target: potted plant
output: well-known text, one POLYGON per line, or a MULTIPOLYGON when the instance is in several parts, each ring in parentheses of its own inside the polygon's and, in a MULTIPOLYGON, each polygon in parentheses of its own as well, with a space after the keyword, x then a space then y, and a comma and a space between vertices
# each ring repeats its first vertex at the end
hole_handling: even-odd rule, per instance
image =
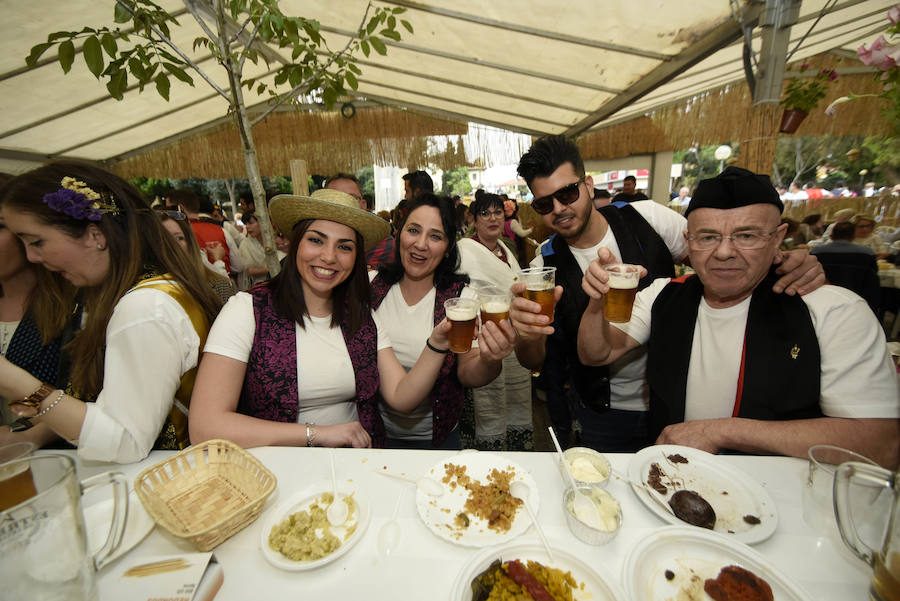
MULTIPOLYGON (((801 122, 819 103, 826 96, 828 84, 837 78, 836 72, 831 69, 822 69, 816 75, 809 77, 795 77, 791 79, 785 91, 782 103, 785 107, 780 128, 781 133, 794 133, 801 122)), ((801 67, 803 73, 809 70, 809 64, 804 63, 801 67)))
POLYGON ((826 108, 825 113, 832 116, 836 114, 837 105, 862 97, 877 97, 887 101, 887 105, 883 110, 885 116, 892 125, 895 133, 900 134, 900 42, 900 3, 889 9, 886 16, 890 24, 886 31, 870 44, 858 47, 857 53, 861 61, 866 65, 877 68, 875 78, 882 84, 882 92, 878 94, 850 94, 837 99, 826 108))

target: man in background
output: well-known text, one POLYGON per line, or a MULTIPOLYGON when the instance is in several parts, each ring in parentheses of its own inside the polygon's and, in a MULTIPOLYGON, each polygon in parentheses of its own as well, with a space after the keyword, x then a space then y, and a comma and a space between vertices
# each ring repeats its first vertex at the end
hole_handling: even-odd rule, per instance
POLYGON ((636 191, 636 180, 635 176, 629 175, 624 178, 623 185, 623 190, 612 198, 612 203, 620 202, 624 202, 628 203, 640 200, 648 200, 647 196, 641 192, 636 191))
MULTIPOLYGON (((325 188, 341 191, 353 197, 357 202, 360 209, 370 211, 368 204, 361 191, 356 176, 344 173, 339 173, 326 179, 325 188)), ((391 261, 394 253, 394 237, 390 235, 381 241, 373 248, 367 252, 366 258, 367 268, 371 270, 376 270, 382 265, 391 261)))

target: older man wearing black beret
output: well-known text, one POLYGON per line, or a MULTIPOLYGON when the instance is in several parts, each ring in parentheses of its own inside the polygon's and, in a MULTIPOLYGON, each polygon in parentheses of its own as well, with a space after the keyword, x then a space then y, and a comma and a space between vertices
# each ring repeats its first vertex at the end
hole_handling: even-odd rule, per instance
POLYGON ((772 264, 788 226, 779 224, 783 206, 768 177, 730 166, 717 177, 701 181, 686 213, 689 256, 697 275, 671 280, 663 277, 638 293, 630 323, 610 324, 604 316, 603 297, 609 289, 605 265, 618 262, 602 248, 584 276, 583 285, 591 300, 580 325, 578 345, 580 359, 586 364, 605 365, 633 347, 648 343, 647 375, 651 390, 650 417, 659 443, 682 444, 713 452, 722 450, 804 456, 811 444, 828 443, 853 449, 893 469, 900 459, 900 390, 881 327, 863 299, 846 289, 827 285, 802 297, 772 293, 772 264))

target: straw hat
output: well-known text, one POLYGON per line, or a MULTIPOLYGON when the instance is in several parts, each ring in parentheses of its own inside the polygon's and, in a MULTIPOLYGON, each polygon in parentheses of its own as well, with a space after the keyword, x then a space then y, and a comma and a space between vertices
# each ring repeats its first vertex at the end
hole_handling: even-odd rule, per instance
POLYGON ((269 204, 269 212, 277 228, 285 235, 289 235, 295 225, 302 220, 313 219, 329 220, 346 225, 362 235, 364 242, 365 250, 369 250, 388 235, 390 231, 389 224, 379 217, 359 208, 356 199, 341 191, 329 189, 321 189, 313 192, 310 196, 276 195, 269 204))

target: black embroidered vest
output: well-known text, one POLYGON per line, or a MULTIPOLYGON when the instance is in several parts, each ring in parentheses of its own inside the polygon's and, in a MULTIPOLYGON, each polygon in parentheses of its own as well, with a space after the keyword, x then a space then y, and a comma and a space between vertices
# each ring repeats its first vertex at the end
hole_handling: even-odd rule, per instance
MULTIPOLYGON (((820 355, 817 337, 808 309, 800 297, 773 293, 772 288, 778 276, 772 270, 752 294, 746 328, 743 388, 737 416, 765 420, 786 420, 815 418, 823 415, 819 406, 820 386, 820 355)), ((671 281, 653 303, 650 339, 648 345, 647 375, 650 388, 650 433, 654 438, 667 425, 684 421, 686 387, 695 327, 703 286, 697 276, 671 281)))
MULTIPOLYGON (((564 347, 575 390, 585 406, 599 412, 610 408, 609 370, 607 366, 596 367, 582 365, 577 356, 577 338, 580 322, 589 300, 582 288, 583 273, 565 241, 561 236, 554 234, 542 249, 544 265, 557 267, 557 284, 563 286, 564 291, 555 311, 555 324, 564 347)), ((638 264, 647 268, 648 273, 639 284, 639 289, 644 289, 654 278, 674 276, 673 258, 664 241, 639 213, 629 205, 618 207, 610 205, 600 209, 601 214, 605 217, 616 240, 624 263, 638 264)))

